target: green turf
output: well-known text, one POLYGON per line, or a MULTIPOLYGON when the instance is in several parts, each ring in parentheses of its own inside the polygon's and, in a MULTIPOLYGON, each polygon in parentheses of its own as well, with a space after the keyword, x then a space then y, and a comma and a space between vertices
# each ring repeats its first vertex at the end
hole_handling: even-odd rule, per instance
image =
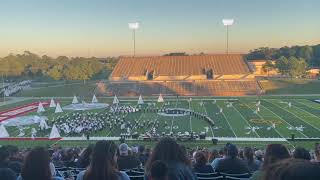
MULTIPOLYGON (((196 112, 199 112, 209 116, 214 120, 215 126, 211 127, 208 123, 201 119, 192 116, 172 117, 162 116, 156 113, 139 111, 140 112, 123 115, 127 121, 134 122, 135 120, 149 122, 160 121, 157 133, 161 134, 163 132, 168 133, 172 132, 176 133, 181 132, 191 132, 199 133, 207 130, 207 136, 224 137, 279 137, 290 138, 293 133, 298 138, 320 138, 320 104, 316 103, 311 100, 319 97, 305 96, 294 96, 284 97, 262 96, 260 97, 235 97, 236 99, 231 107, 227 107, 228 98, 224 97, 194 97, 191 102, 186 101, 188 98, 164 98, 167 103, 155 103, 156 97, 145 98, 145 103, 155 104, 156 107, 181 108, 190 109, 196 112), (261 102, 260 112, 255 115, 256 103, 259 98, 261 102), (304 128, 302 132, 295 130, 288 130, 290 126, 295 127, 303 126, 304 128), (254 132, 249 132, 248 127, 260 127, 254 132), (292 108, 287 107, 289 100, 292 104, 292 108), (276 128, 270 128, 273 122, 276 124, 276 128), (223 108, 223 113, 219 113, 219 108, 223 108)), ((118 136, 125 130, 120 130, 120 126, 110 130, 107 129, 90 134, 90 136, 118 136)), ((46 108, 46 112, 42 114, 49 118, 50 125, 56 116, 71 113, 71 111, 66 111, 59 114, 54 114, 54 108, 46 108)), ((0 106, 0 110, 16 107, 27 103, 40 101, 38 99, 32 99, 4 106, 0 106)), ((121 104, 130 104, 137 107, 137 98, 120 98, 121 104)), ((151 125, 142 128, 134 127, 131 131, 141 133, 151 130, 154 127, 152 122, 151 125)), ((41 144, 44 145, 51 143, 51 141, 26 141, 21 143, 30 146, 41 144)), ((58 143, 69 145, 77 144, 84 146, 89 142, 76 141, 67 142, 63 141, 58 143)), ((15 136, 19 133, 18 128, 8 126, 7 130, 11 136, 15 136)), ((63 107, 71 103, 72 97, 65 99, 57 98, 63 107)), ((112 103, 112 98, 98 98, 100 102, 112 103)), ((42 132, 38 132, 38 136, 47 137, 51 130, 42 132)), ((31 137, 31 128, 26 131, 25 137, 31 137)), ((303 142, 286 143, 290 145, 303 145, 303 142)), ((11 142, 1 141, 0 144, 13 143, 20 145, 20 142, 11 142)), ((242 145, 256 144, 253 142, 242 142, 242 145)), ((108 110, 103 109, 91 111, 94 112, 104 112, 108 110)), ((203 143, 208 147, 211 141, 203 143)), ((261 146, 268 144, 264 142, 260 142, 261 146)), ((90 101, 91 97, 87 97, 85 101, 90 101)), ((29 115, 33 115, 37 113, 29 113, 29 115)), ((62 136, 66 136, 62 132, 62 136)), ((311 141, 308 146, 311 146, 311 141)))

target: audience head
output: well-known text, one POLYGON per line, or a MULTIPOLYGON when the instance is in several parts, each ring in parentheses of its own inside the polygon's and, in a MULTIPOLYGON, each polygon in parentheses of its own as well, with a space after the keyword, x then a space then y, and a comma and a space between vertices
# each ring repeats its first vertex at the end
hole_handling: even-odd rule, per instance
POLYGON ((93 150, 91 161, 87 171, 86 172, 84 176, 84 180, 101 179, 106 179, 108 178, 113 180, 118 178, 117 174, 118 172, 117 168, 116 157, 117 147, 113 141, 108 141, 102 140, 97 142, 93 150))
POLYGON ((155 161, 151 164, 151 166, 149 175, 149 179, 152 180, 167 180, 168 178, 168 168, 167 166, 164 162, 157 160, 155 161))
POLYGON ((315 157, 317 161, 320 161, 320 144, 318 143, 316 143, 315 146, 315 156, 317 157, 315 157))
POLYGON ((293 153, 293 158, 300 159, 311 160, 311 156, 309 152, 309 150, 308 152, 305 148, 299 147, 295 149, 293 153))
POLYGON ((123 143, 121 144, 120 144, 119 148, 119 152, 120 156, 127 156, 129 152, 129 148, 127 144, 123 143))
POLYGON ((227 156, 231 158, 236 158, 238 155, 238 151, 237 147, 233 144, 227 144, 226 146, 227 152, 227 156))
POLYGON ((15 180, 17 179, 16 175, 11 169, 5 168, 0 168, 0 174, 1 180, 15 180))
POLYGON ((139 146, 138 147, 138 151, 140 154, 144 153, 145 149, 145 146, 141 145, 139 146))
POLYGON ((177 143, 176 141, 171 138, 167 137, 161 139, 160 140, 155 146, 148 161, 146 166, 147 170, 150 170, 151 166, 154 161, 159 160, 166 162, 173 161, 182 163, 186 165, 190 165, 190 163, 185 153, 177 143))
POLYGON ((24 160, 21 175, 23 179, 24 180, 35 180, 33 179, 49 180, 51 179, 51 175, 50 166, 49 167, 50 161, 49 152, 45 149, 41 147, 39 147, 32 149, 26 156, 24 160))
POLYGON ((255 153, 256 159, 260 161, 264 160, 263 159, 263 151, 261 150, 256 150, 255 153))
POLYGON ((244 159, 248 161, 249 165, 250 164, 254 162, 254 153, 253 149, 249 147, 246 147, 243 149, 244 159))
POLYGON ((318 179, 320 176, 320 167, 318 164, 302 159, 293 159, 289 158, 291 159, 287 159, 280 161, 279 161, 267 167, 264 174, 263 180, 311 180, 318 179))
POLYGON ((204 153, 205 152, 199 151, 197 151, 194 156, 195 162, 195 164, 202 166, 206 165, 207 163, 207 159, 204 153))
POLYGON ((289 158, 290 156, 288 149, 283 145, 281 144, 269 144, 267 147, 266 152, 264 158, 263 169, 264 169, 268 166, 272 164, 281 160, 289 158))
POLYGON ((9 159, 10 155, 8 150, 5 146, 1 146, 3 147, 0 147, 0 163, 6 163, 8 160, 9 162, 9 159))

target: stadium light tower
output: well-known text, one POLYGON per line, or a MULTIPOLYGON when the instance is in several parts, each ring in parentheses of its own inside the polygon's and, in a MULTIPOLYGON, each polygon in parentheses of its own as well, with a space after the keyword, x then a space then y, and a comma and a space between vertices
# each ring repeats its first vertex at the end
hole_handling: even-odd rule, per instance
POLYGON ((222 22, 225 27, 226 25, 227 31, 227 38, 226 42, 227 46, 226 52, 228 55, 229 51, 229 26, 233 25, 234 21, 234 19, 223 19, 222 22))
POLYGON ((129 29, 133 30, 133 47, 134 45, 133 50, 133 56, 135 56, 135 32, 139 27, 139 23, 137 22, 130 22, 132 23, 128 23, 129 27, 129 29))

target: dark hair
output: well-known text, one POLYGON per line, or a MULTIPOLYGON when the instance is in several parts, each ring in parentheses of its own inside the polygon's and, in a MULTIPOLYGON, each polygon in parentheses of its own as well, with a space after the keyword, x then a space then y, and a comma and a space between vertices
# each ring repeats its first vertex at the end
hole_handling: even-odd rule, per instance
POLYGON ((3 147, 0 147, 0 162, 2 162, 7 161, 10 155, 8 150, 5 146, 1 146, 3 147))
POLYGON ((253 149, 249 147, 246 147, 243 149, 243 153, 244 157, 247 161, 249 165, 254 163, 254 153, 253 149))
POLYGON ((90 159, 94 148, 94 146, 95 145, 91 144, 86 148, 85 148, 81 154, 77 163, 78 163, 78 167, 83 168, 87 167, 90 163, 90 159))
POLYGON ((309 152, 309 150, 308 152, 305 148, 299 147, 295 149, 293 153, 293 158, 300 159, 311 160, 311 156, 309 152))
POLYGON ((319 156, 320 154, 320 144, 319 143, 315 143, 315 155, 319 156))
POLYGON ((37 148, 32 149, 25 157, 22 169, 21 175, 23 179, 24 180, 35 180, 33 179, 50 180, 51 178, 51 173, 49 164, 50 164, 49 154, 47 150, 41 147, 37 147, 37 148))
POLYGON ((198 151, 197 153, 196 151, 195 158, 194 156, 197 165, 203 166, 207 164, 207 160, 205 155, 204 152, 200 151, 198 151))
POLYGON ((280 161, 269 166, 266 169, 262 179, 265 180, 303 180, 311 180, 318 179, 320 176, 320 166, 317 164, 306 160, 300 159, 287 159, 280 161))
POLYGON ((160 141, 156 144, 150 157, 146 165, 146 168, 147 172, 150 170, 151 166, 154 161, 159 160, 163 161, 166 163, 169 161, 173 161, 180 162, 186 165, 190 165, 190 162, 187 157, 185 153, 181 148, 176 142, 176 141, 171 138, 167 137, 163 137, 165 138, 161 138, 160 141))
POLYGON ((102 140, 97 142, 93 150, 91 161, 89 166, 86 172, 83 179, 86 180, 91 180, 95 179, 104 180, 117 180, 118 178, 118 174, 117 165, 114 159, 115 155, 116 155, 117 147, 113 141, 108 141, 102 140))
POLYGON ((150 172, 149 176, 150 176, 152 180, 164 180, 168 178, 168 169, 167 165, 164 162, 157 160, 155 161, 151 164, 150 172))
POLYGON ((268 166, 280 160, 282 160, 290 157, 290 155, 287 148, 284 145, 280 144, 269 144, 267 147, 262 168, 264 169, 268 166))

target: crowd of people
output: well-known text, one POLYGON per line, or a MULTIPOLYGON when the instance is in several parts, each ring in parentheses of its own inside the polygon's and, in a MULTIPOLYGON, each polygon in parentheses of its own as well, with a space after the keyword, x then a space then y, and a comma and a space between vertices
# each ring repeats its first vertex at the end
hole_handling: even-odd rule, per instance
POLYGON ((9 96, 13 95, 27 88, 30 88, 31 84, 31 81, 30 80, 26 80, 24 81, 23 81, 15 83, 9 84, 9 85, 4 87, 0 90, 0 94, 3 94, 8 97, 9 96))
POLYGON ((89 180, 124 180, 135 179, 139 176, 132 176, 132 172, 140 172, 140 178, 150 180, 192 180, 201 179, 201 177, 211 175, 225 177, 228 175, 241 175, 248 179, 257 180, 315 180, 320 178, 320 144, 315 144, 314 154, 303 148, 299 147, 290 152, 285 145, 279 144, 268 144, 265 150, 260 150, 252 147, 238 148, 235 144, 228 143, 221 149, 208 149, 202 148, 194 149, 190 149, 178 144, 175 140, 169 137, 166 137, 159 140, 152 149, 144 146, 135 146, 129 147, 126 143, 122 143, 118 146, 112 141, 101 140, 83 149, 77 148, 62 148, 57 144, 48 149, 41 147, 37 147, 33 149, 19 149, 14 146, 4 146, 0 147, 0 180, 47 180, 52 179, 59 180, 66 179, 89 180), (64 167, 71 167, 81 169, 72 177, 64 177, 59 171, 64 167))

